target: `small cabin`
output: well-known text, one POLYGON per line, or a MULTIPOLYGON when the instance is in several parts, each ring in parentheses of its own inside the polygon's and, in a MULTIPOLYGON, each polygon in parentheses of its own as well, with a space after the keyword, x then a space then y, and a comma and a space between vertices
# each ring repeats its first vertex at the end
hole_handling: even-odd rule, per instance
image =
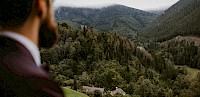
POLYGON ((104 95, 105 93, 105 92, 104 88, 91 87, 87 86, 83 86, 83 89, 87 91, 86 92, 92 93, 90 92, 100 91, 101 95, 104 95))
POLYGON ((121 88, 116 87, 116 90, 110 92, 112 93, 109 93, 113 96, 115 96, 117 94, 127 95, 126 94, 121 88))

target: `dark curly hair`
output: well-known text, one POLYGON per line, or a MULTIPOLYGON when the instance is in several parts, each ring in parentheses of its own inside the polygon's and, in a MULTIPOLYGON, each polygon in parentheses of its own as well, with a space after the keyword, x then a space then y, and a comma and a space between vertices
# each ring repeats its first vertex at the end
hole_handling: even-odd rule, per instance
POLYGON ((32 10, 32 6, 33 0, 0 0, 0 26, 3 27, 12 27, 20 25, 22 25, 29 16, 32 10))

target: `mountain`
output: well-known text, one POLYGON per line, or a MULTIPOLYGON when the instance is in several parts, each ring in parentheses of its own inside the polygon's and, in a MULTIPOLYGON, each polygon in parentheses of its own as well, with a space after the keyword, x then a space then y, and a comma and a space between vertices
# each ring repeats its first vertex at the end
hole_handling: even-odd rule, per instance
POLYGON ((82 8, 78 8, 62 7, 58 8, 55 12, 56 18, 59 22, 66 22, 69 24, 76 26, 85 25, 96 29, 105 32, 113 32, 124 33, 128 36, 131 35, 135 35, 137 34, 133 32, 139 32, 137 31, 145 27, 151 22, 156 19, 156 18, 158 15, 140 10, 124 6, 120 5, 112 5, 114 6, 105 7, 100 9, 82 8))
POLYGON ((199 20, 200 14, 200 0, 181 0, 167 10, 161 15, 149 26, 143 30, 141 35, 145 37, 152 38, 156 38, 160 41, 168 40, 169 39, 179 35, 184 35, 182 36, 189 35, 200 35, 200 18, 199 20))

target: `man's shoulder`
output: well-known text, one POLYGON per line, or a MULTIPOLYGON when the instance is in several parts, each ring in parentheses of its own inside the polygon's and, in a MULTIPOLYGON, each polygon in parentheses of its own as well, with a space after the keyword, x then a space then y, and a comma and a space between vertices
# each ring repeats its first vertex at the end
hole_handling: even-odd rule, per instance
POLYGON ((15 41, 12 40, 8 38, 0 36, 0 53, 1 57, 3 55, 5 55, 9 52, 16 51, 17 49, 17 47, 15 41))
POLYGON ((15 56, 16 57, 19 59, 23 57, 29 58, 31 59, 32 57, 30 53, 28 51, 23 45, 16 41, 10 38, 2 36, 0 36, 0 58, 3 58, 7 56, 7 57, 11 58, 15 56))
POLYGON ((5 95, 11 95, 9 94, 18 95, 31 95, 28 97, 42 97, 47 95, 51 95, 47 97, 51 97, 53 95, 60 95, 56 97, 63 97, 62 95, 62 91, 59 87, 49 76, 45 71, 38 67, 37 66, 31 56, 26 49, 23 48, 20 44, 13 40, 5 37, 1 37, 0 35, 0 81, 1 81, 0 86, 0 93, 3 91, 1 90, 6 91, 2 93, 5 95), (13 93, 9 93, 7 94, 8 91, 13 93))
POLYGON ((19 43, 11 39, 5 37, 1 37, 0 35, 0 42, 3 42, 0 45, 0 64, 2 68, 7 69, 9 70, 7 71, 12 71, 12 73, 16 73, 15 74, 24 76, 27 75, 31 75, 36 74, 34 75, 41 74, 42 74, 46 76, 45 72, 39 68, 38 68, 29 52, 19 43))

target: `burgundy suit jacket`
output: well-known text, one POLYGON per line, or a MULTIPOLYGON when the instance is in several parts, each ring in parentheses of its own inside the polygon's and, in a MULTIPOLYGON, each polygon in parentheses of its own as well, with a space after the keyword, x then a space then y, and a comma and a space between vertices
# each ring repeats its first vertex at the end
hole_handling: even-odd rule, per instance
POLYGON ((24 46, 17 42, 9 38, 4 37, 0 36, 0 97, 64 97, 61 89, 49 76, 47 72, 46 72, 42 69, 38 67, 37 66, 30 53, 24 46))

